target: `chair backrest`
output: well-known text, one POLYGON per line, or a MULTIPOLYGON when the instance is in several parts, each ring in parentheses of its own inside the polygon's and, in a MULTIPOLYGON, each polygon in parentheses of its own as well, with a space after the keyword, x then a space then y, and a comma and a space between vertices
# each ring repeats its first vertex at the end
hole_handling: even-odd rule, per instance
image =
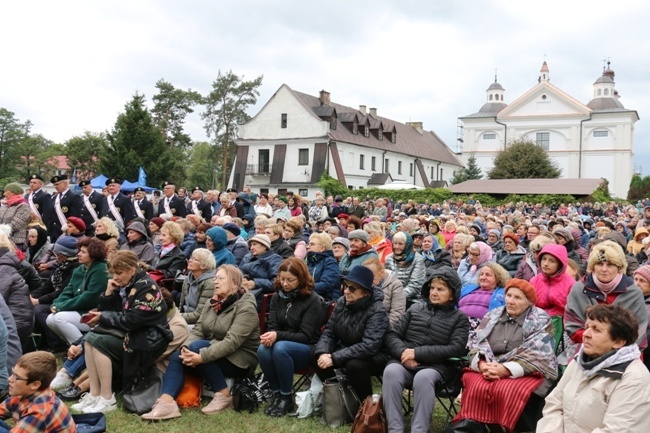
POLYGON ((263 295, 260 308, 258 315, 260 333, 262 334, 266 331, 266 326, 270 312, 270 302, 272 297, 275 293, 268 293, 263 295))
POLYGON ((554 343, 555 354, 558 355, 564 350, 564 333, 563 316, 556 315, 551 317, 551 322, 553 326, 554 330, 554 335, 555 345, 554 343))

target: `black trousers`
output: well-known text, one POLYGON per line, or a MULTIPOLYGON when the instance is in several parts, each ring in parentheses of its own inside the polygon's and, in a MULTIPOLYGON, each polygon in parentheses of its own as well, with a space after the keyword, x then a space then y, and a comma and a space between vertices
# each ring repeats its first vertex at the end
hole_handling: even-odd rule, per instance
MULTIPOLYGON (((341 368, 345 370, 347 379, 357 395, 357 396, 362 403, 366 397, 372 394, 372 385, 371 380, 373 376, 377 376, 381 377, 387 360, 384 356, 377 355, 373 358, 357 359, 352 359, 348 361, 342 366, 336 368, 341 368)), ((314 361, 314 370, 323 383, 326 379, 336 377, 335 368, 320 369, 314 361)))

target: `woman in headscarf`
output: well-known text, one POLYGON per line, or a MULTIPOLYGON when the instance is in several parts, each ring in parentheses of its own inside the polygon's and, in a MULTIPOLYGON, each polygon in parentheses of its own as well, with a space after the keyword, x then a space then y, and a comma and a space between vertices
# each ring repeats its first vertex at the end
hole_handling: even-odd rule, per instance
POLYGON ((452 267, 450 252, 444 249, 439 245, 437 237, 430 233, 426 233, 423 238, 421 255, 423 256, 427 275, 428 278, 429 276, 438 269, 444 266, 452 267))
POLYGON ((492 260, 493 255, 492 250, 485 242, 474 242, 469 245, 467 257, 463 259, 458 267, 458 272, 462 285, 465 286, 478 283, 478 269, 484 264, 492 260))
POLYGON ((126 230, 127 242, 120 247, 121 250, 129 250, 134 252, 138 256, 139 260, 147 264, 151 263, 155 255, 154 249, 147 235, 147 232, 143 223, 138 221, 133 221, 127 226, 126 230))
POLYGON ((236 264, 236 260, 235 257, 227 247, 228 240, 226 231, 220 227, 216 226, 207 230, 206 235, 206 243, 207 249, 213 253, 215 260, 215 269, 220 266, 226 264, 236 264))
POLYGON ((399 232, 394 235, 392 240, 393 248, 393 252, 386 257, 385 265, 385 269, 395 272, 397 277, 402 283, 407 304, 407 308, 420 298, 420 290, 426 279, 426 270, 423 257, 413 250, 413 239, 407 232, 399 232))
POLYGON ((509 274, 499 265, 493 262, 487 262, 482 265, 478 272, 478 284, 472 284, 464 285, 461 291, 459 303, 459 309, 465 313, 469 318, 471 331, 476 329, 487 312, 493 309, 503 306, 505 301, 504 288, 509 278, 509 274))
POLYGON ((46 256, 52 245, 48 242, 47 231, 43 228, 39 226, 31 226, 28 231, 28 248, 26 252, 26 260, 35 267, 39 264, 41 260, 46 256))

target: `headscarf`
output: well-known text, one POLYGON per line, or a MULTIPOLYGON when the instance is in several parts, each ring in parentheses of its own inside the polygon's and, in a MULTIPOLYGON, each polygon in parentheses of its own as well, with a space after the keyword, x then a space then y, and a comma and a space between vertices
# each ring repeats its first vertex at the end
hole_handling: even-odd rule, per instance
POLYGON ((34 226, 29 229, 34 229, 37 233, 37 241, 35 245, 29 244, 28 250, 29 252, 29 262, 32 263, 34 259, 36 254, 40 249, 47 241, 47 234, 46 230, 39 226, 34 226))
POLYGON ((483 242, 476 242, 480 251, 479 262, 477 265, 471 265, 470 270, 473 274, 481 265, 491 260, 493 255, 493 251, 489 245, 483 242))
POLYGON ((401 263, 409 263, 413 261, 415 256, 415 252, 413 250, 413 240, 410 234, 406 232, 397 232, 393 237, 393 239, 401 233, 405 238, 405 245, 404 249, 402 253, 398 255, 393 251, 393 258, 396 262, 401 263))
POLYGON ((436 236, 432 234, 427 234, 423 237, 431 237, 432 239, 432 246, 430 250, 426 251, 422 250, 422 252, 421 253, 425 260, 428 260, 434 262, 436 261, 435 257, 435 253, 441 250, 442 249, 439 244, 438 240, 436 236))

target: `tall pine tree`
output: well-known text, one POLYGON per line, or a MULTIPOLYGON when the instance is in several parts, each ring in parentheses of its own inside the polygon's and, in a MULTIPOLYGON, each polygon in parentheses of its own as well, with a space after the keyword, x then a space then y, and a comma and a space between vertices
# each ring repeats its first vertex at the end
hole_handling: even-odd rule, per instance
POLYGON ((452 184, 457 184, 469 180, 473 180, 480 179, 483 177, 481 169, 477 164, 475 155, 472 154, 468 159, 467 167, 461 169, 454 173, 454 177, 451 181, 452 184))

